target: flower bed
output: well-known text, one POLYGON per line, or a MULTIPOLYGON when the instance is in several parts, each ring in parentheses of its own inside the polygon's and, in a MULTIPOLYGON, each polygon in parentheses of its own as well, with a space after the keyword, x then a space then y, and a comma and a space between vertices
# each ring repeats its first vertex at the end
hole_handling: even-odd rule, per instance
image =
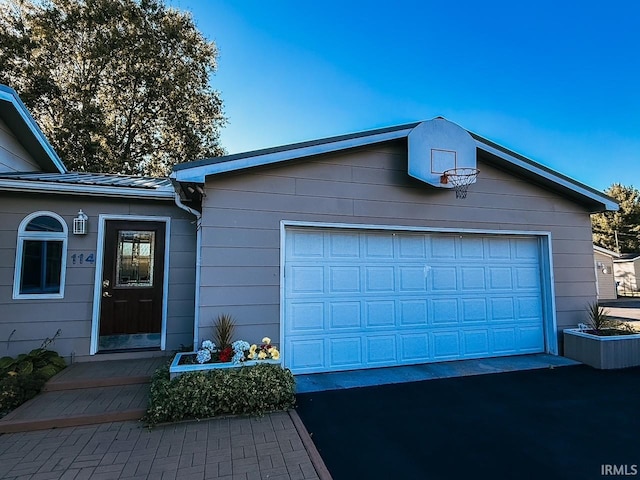
POLYGON ((202 348, 195 352, 177 353, 170 366, 170 380, 184 373, 213 370, 217 369, 225 369, 256 365, 261 363, 272 364, 280 364, 280 355, 278 349, 271 344, 270 338, 264 337, 261 344, 255 344, 251 345, 247 342, 242 340, 235 341, 229 346, 219 348, 210 340, 202 341, 202 348))
POLYGON ((576 360, 599 369, 615 369, 636 366, 640 366, 640 334, 626 333, 614 335, 595 335, 586 330, 576 329, 564 329, 564 356, 576 360))
POLYGON ((173 379, 184 373, 208 371, 216 369, 227 369, 240 368, 244 366, 252 366, 260 364, 280 364, 280 360, 267 359, 263 360, 249 360, 238 363, 230 362, 199 363, 195 362, 185 361, 186 358, 196 357, 197 352, 177 353, 170 366, 170 379, 173 379))

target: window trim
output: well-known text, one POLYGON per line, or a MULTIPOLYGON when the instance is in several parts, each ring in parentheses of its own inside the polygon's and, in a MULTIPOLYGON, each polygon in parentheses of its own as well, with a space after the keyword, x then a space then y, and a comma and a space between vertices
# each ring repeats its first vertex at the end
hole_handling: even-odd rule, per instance
POLYGON ((64 298, 66 274, 68 234, 68 229, 66 221, 59 215, 53 212, 47 211, 37 211, 26 216, 19 225, 17 237, 16 255, 14 272, 13 291, 12 299, 55 299, 64 298), (49 240, 62 242, 60 281, 60 289, 58 293, 20 293, 20 285, 22 269, 22 263, 24 244, 26 240, 45 241, 49 240), (48 216, 54 218, 61 224, 63 232, 54 232, 26 231, 26 227, 32 220, 39 216, 48 216))

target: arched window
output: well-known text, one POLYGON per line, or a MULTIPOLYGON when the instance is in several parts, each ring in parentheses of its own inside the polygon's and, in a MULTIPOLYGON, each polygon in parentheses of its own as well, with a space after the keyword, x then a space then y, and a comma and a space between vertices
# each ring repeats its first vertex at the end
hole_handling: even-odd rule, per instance
POLYGON ((67 226, 63 218, 54 213, 41 211, 33 213, 24 218, 19 226, 14 277, 13 299, 39 298, 63 298, 66 263, 67 241, 67 226))

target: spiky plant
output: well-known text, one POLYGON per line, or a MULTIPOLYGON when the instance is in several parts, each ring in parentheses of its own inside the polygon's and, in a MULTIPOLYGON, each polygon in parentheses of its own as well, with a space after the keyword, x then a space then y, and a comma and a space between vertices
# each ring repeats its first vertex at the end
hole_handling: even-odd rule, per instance
POLYGON ((609 311, 603 307, 599 306, 597 302, 593 302, 588 305, 587 309, 589 326, 599 335, 604 335, 617 332, 621 333, 625 332, 628 333, 632 333, 633 329, 627 324, 609 316, 609 311), (601 333, 604 331, 612 331, 614 332, 601 333))
POLYGON ((235 328, 235 323, 232 317, 227 314, 220 314, 214 322, 214 342, 217 347, 222 350, 231 346, 232 341, 235 328))

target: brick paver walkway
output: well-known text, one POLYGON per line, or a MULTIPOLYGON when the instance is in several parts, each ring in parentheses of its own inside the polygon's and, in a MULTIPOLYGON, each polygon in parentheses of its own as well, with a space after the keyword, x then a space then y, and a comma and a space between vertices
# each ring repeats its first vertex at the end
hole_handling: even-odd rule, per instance
POLYGON ((318 475, 289 414, 282 412, 256 418, 236 417, 168 425, 149 429, 134 421, 0 435, 0 478, 34 480, 61 479, 75 480, 86 479, 216 479, 239 480, 263 479, 278 480, 318 479, 318 475))

